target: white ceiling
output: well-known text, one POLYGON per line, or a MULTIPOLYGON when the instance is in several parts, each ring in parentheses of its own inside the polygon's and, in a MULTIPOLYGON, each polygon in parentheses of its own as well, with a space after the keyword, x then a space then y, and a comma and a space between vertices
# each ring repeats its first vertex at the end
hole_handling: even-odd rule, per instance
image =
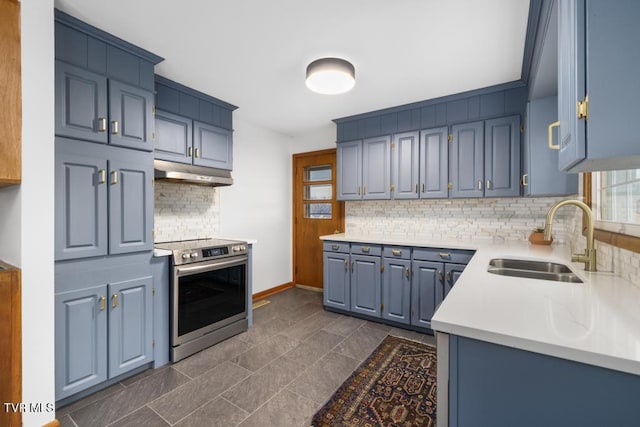
POLYGON ((326 126, 332 119, 484 87, 520 79, 529 4, 528 0, 215 0, 55 0, 55 6, 73 16, 165 58, 156 68, 156 73, 240 107, 234 114, 254 123, 284 134, 294 136, 326 126), (341 95, 321 95, 310 92, 304 85, 306 65, 313 60, 325 56, 343 57, 352 62, 356 70, 356 86, 351 92, 341 95))

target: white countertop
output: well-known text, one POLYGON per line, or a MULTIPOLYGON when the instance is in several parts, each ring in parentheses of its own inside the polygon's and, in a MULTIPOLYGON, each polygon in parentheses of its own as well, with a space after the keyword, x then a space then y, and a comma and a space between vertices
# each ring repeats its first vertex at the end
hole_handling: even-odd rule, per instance
POLYGON ((571 263, 568 247, 560 245, 538 246, 526 242, 458 241, 429 241, 413 238, 355 236, 339 234, 320 237, 325 240, 443 248, 474 249, 476 253, 432 319, 432 326, 434 330, 476 339, 640 375, 640 284, 635 285, 610 273, 585 273, 582 263, 571 263), (492 258, 536 259, 567 264, 585 283, 569 283, 502 276, 489 273, 486 268, 492 258))

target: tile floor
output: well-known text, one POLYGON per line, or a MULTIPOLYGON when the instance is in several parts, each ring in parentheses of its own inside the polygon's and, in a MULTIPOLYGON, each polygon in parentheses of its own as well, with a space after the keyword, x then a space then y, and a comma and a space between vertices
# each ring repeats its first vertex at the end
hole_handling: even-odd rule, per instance
POLYGON ((275 427, 309 426, 313 415, 388 333, 434 344, 433 336, 395 328, 323 310, 321 293, 294 288, 268 298, 272 302, 254 311, 254 326, 248 331, 172 365, 144 372, 58 410, 57 415, 62 427, 95 427, 99 426, 136 427, 177 426, 181 427, 248 426, 275 427))

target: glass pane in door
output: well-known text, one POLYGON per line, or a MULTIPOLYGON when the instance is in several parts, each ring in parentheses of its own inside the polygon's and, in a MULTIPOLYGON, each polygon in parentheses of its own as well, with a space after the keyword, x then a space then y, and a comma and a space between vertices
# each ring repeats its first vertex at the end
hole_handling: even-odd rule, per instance
POLYGON ((304 208, 304 217, 312 219, 332 219, 332 203, 305 203, 304 208))
POLYGON ((304 185, 304 200, 331 200, 332 196, 332 184, 312 184, 310 185, 304 185))
POLYGON ((328 181, 332 179, 331 174, 331 165, 323 165, 321 166, 313 166, 305 167, 305 172, 304 181, 328 181))

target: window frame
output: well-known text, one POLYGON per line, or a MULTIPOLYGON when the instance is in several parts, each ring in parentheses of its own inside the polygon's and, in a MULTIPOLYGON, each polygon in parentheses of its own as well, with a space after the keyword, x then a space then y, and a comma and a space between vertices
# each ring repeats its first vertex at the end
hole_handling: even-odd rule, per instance
MULTIPOLYGON (((619 233, 607 230, 601 228, 597 228, 598 224, 596 222, 596 227, 594 230, 594 239, 601 242, 624 249, 629 250, 633 252, 640 253, 640 237, 619 233)), ((583 189, 582 194, 584 202, 592 209, 593 199, 592 176, 591 172, 587 172, 583 174, 583 189)), ((583 215, 582 228, 582 234, 586 236, 587 224, 587 220, 586 215, 583 215)))

